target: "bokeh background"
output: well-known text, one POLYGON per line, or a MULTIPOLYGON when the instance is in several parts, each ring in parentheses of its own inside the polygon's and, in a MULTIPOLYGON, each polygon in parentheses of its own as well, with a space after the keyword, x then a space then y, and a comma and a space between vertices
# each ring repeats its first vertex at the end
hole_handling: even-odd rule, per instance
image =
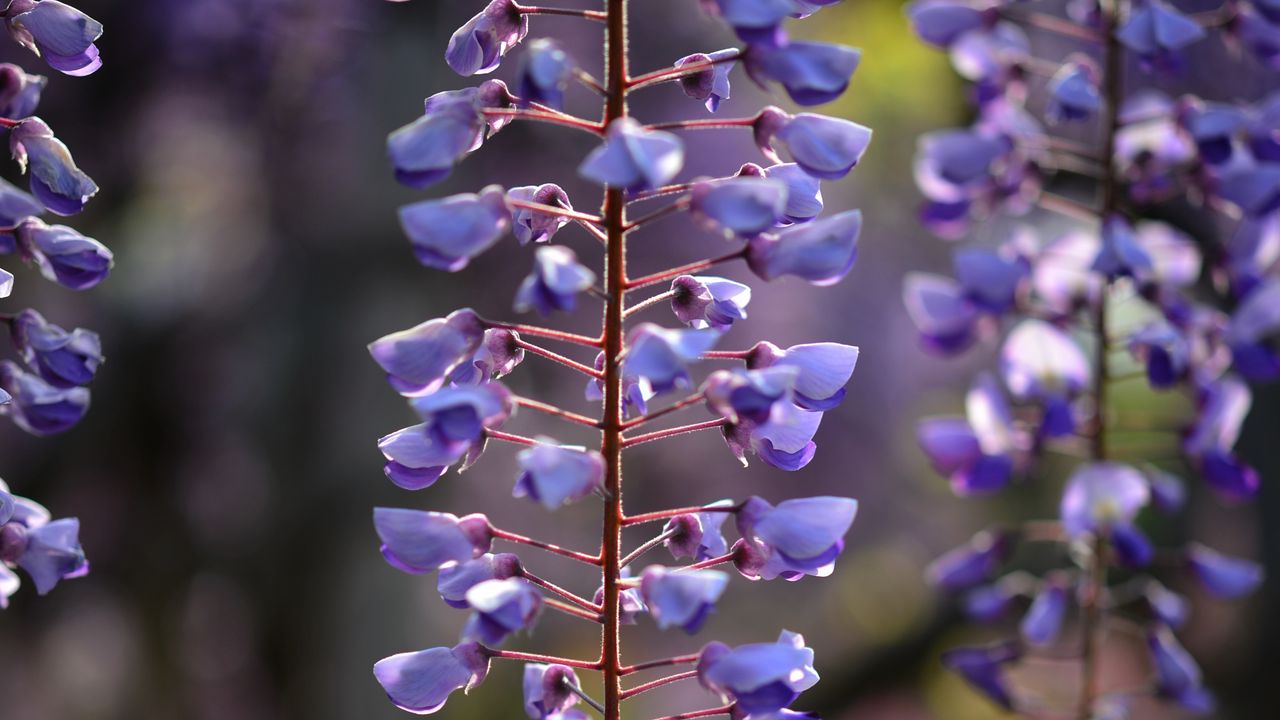
MULTIPOLYGON (((363 349, 368 340, 468 304, 494 317, 510 316, 510 295, 531 264, 532 250, 508 242, 454 276, 418 267, 396 223, 395 208, 422 195, 395 185, 383 153, 385 133, 419 115, 424 95, 471 84, 451 74, 441 59, 447 38, 481 3, 357 0, 78 0, 76 4, 106 24, 103 70, 85 80, 52 74, 40 111, 104 189, 74 225, 115 249, 118 267, 107 283, 86 294, 62 291, 21 268, 11 308, 35 305, 57 323, 100 330, 110 359, 93 387, 95 407, 82 425, 63 437, 39 441, 0 427, 0 471, 17 492, 39 498, 61 515, 79 515, 95 572, 40 600, 24 590, 0 618, 0 716, 6 720, 339 719, 398 718, 370 674, 371 663, 388 654, 452 642, 463 616, 437 600, 433 578, 405 576, 382 563, 369 517, 374 504, 488 513, 498 525, 587 549, 598 543, 598 514, 588 501, 550 516, 510 497, 515 450, 494 445, 475 469, 414 495, 393 487, 382 476, 376 437, 414 421, 363 349)), ((918 227, 910 166, 918 133, 966 121, 965 89, 943 57, 913 40, 897 0, 864 0, 831 7, 796 31, 865 48, 864 60, 847 97, 821 110, 875 127, 872 151, 849 180, 825 187, 828 208, 862 207, 867 217, 858 268, 838 287, 818 290, 792 281, 757 287, 750 318, 722 346, 833 340, 861 345, 862 358, 845 404, 824 419, 816 461, 799 474, 740 467, 714 435, 696 435, 635 450, 627 468, 628 507, 640 510, 756 493, 771 499, 833 492, 859 497, 863 507, 835 577, 792 584, 736 581, 699 639, 660 633, 646 620, 623 636, 630 660, 691 651, 713 636, 732 643, 768 640, 783 626, 808 636, 824 679, 800 704, 834 720, 965 720, 1000 716, 936 664, 942 648, 995 634, 969 627, 921 581, 926 562, 988 523, 1053 513, 1059 485, 1047 479, 996 499, 957 501, 915 449, 913 423, 923 414, 956 411, 971 373, 991 359, 987 349, 954 363, 923 355, 899 299, 903 274, 914 269, 946 271, 950 249, 918 227)), ((1280 598, 1273 583, 1252 599, 1229 605, 1200 597, 1186 638, 1222 699, 1221 719, 1271 719, 1280 703, 1280 598)), ((580 208, 593 208, 598 191, 573 177, 591 139, 559 128, 514 125, 492 140, 430 195, 557 180, 580 208)), ((1280 529, 1280 494, 1266 481, 1257 504, 1230 508, 1195 487, 1187 518, 1156 530, 1166 540, 1194 534, 1227 551, 1262 558, 1277 575, 1280 529)), ((633 63, 637 71, 734 44, 728 31, 697 14, 693 0, 633 2, 633 63)), ((641 271, 719 253, 719 241, 675 218, 632 244, 641 271)), ((441 718, 520 718, 518 666, 500 662, 481 692, 453 699, 441 718)), ((1240 449, 1270 479, 1279 478, 1280 389, 1260 388, 1240 449)), ((589 413, 578 377, 532 356, 509 381, 513 388, 589 413)), ((691 136, 689 169, 722 175, 757 157, 746 132, 691 136)), ((597 651, 593 627, 549 614, 524 646, 586 657, 597 651)), ((600 49, 595 28, 561 18, 535 18, 532 36, 555 34, 589 67, 600 49)), ((700 105, 667 86, 642 93, 632 108, 646 120, 703 115, 700 105)), ((636 700, 634 718, 706 706, 695 683, 636 700)), ((587 594, 595 585, 557 558, 523 552, 530 569, 587 594)), ((750 112, 769 99, 737 73, 726 116, 750 112)), ((558 237, 591 263, 600 253, 583 231, 569 227, 558 237)), ((511 426, 518 432, 575 433, 526 411, 511 426)), ((1109 648, 1109 678, 1133 673, 1132 646, 1109 648)), ((598 310, 589 300, 564 326, 591 332, 598 310)), ((42 67, 22 49, 6 44, 0 59, 42 67)), ((575 109, 591 113, 591 95, 573 93, 575 109)), ((1060 681, 1061 667, 1036 671, 1060 681)))

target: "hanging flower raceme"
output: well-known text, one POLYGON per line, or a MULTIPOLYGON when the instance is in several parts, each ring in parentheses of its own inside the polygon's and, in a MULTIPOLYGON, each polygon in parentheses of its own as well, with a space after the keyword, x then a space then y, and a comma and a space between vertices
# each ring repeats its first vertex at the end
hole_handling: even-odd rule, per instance
MULTIPOLYGON (((715 113, 730 96, 730 75, 739 64, 758 85, 778 87, 803 106, 827 103, 846 91, 862 54, 854 48, 789 39, 782 27, 837 0, 717 0, 700 5, 732 28, 746 46, 692 54, 651 72, 606 72, 601 80, 567 53, 579 43, 527 35, 544 14, 606 25, 607 69, 626 68, 625 2, 591 10, 522 5, 512 0, 494 0, 452 35, 445 53, 449 66, 462 75, 489 74, 514 53, 516 92, 497 80, 428 96, 422 116, 388 136, 387 152, 400 182, 423 189, 449 176, 454 166, 509 123, 529 120, 592 136, 598 144, 577 163, 580 177, 603 187, 603 198, 572 203, 562 186, 551 182, 417 200, 401 208, 399 220, 421 265, 456 273, 513 233, 512 252, 530 244, 533 269, 515 292, 514 310, 550 317, 588 303, 603 303, 605 321, 598 333, 582 334, 531 324, 485 320, 466 308, 371 342, 369 353, 420 420, 379 440, 386 475, 400 488, 424 491, 453 466, 462 471, 478 461, 489 442, 516 444, 513 496, 575 516, 598 506, 606 531, 600 549, 582 552, 495 526, 483 515, 379 507, 373 522, 389 565, 412 574, 438 573, 435 588, 445 605, 468 612, 459 645, 391 656, 374 665, 374 675, 397 706, 420 715, 438 711, 454 691, 481 683, 492 660, 519 660, 524 665, 524 710, 534 720, 586 720, 579 702, 618 718, 620 700, 694 676, 727 706, 693 714, 726 714, 740 720, 814 719, 788 706, 817 680, 812 653, 799 636, 784 631, 779 641, 731 648, 713 641, 700 652, 647 663, 643 667, 698 666, 594 699, 584 672, 603 673, 607 687, 623 687, 623 650, 606 640, 604 660, 565 658, 497 647, 534 624, 543 611, 602 626, 607 639, 649 614, 658 627, 697 634, 734 581, 723 565, 752 580, 832 575, 857 511, 855 499, 834 497, 710 502, 632 515, 622 505, 622 458, 637 446, 706 430, 717 430, 743 464, 749 452, 781 470, 800 471, 813 459, 822 415, 841 404, 860 349, 834 341, 717 350, 722 335, 747 324, 752 300, 766 289, 715 266, 739 261, 764 282, 790 275, 817 286, 833 285, 851 272, 863 218, 857 209, 825 213, 822 181, 842 179, 857 166, 870 144, 871 130, 848 119, 769 108, 748 117, 643 123, 638 93, 656 85, 672 84, 715 113), (734 246, 700 260, 638 276, 627 269, 643 265, 626 243, 660 220, 684 212, 713 244, 734 246), (529 356, 585 376, 587 401, 601 405, 598 415, 510 391, 499 382, 529 356), (685 132, 749 132, 771 165, 737 161, 732 175, 707 177, 685 172, 685 132), (594 574, 590 597, 544 579, 534 563, 494 545, 509 542, 585 566, 594 574), (540 431, 523 436, 509 419, 519 407, 522 425, 531 416, 600 433, 598 446, 540 431), (579 84, 606 100, 598 121, 571 113, 579 84), (622 527, 661 526, 651 538, 625 552, 622 527), (602 266, 578 246, 578 228, 605 247, 602 266), (655 425, 697 407, 712 417, 685 425, 655 425), (638 314, 668 308, 683 327, 664 327, 638 314), (642 563, 645 555, 665 546, 676 565, 642 563), (723 531, 731 515, 740 536, 732 544, 723 531), (730 365, 703 370, 700 364, 726 361, 730 365)), ((0 183, 0 217, 13 199, 16 222, 33 215, 0 183)))

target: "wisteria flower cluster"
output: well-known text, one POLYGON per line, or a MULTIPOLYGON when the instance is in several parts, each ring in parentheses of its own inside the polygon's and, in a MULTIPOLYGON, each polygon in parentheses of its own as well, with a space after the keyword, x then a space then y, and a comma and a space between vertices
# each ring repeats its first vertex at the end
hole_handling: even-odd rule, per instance
MULTIPOLYGON (((1046 453, 1080 458, 1062 490, 1059 518, 988 530, 937 560, 929 572, 936 585, 963 594, 963 610, 977 622, 996 622, 1027 602, 1017 638, 994 645, 949 650, 943 662, 999 705, 1025 714, 1120 719, 1143 696, 1154 696, 1197 713, 1211 713, 1214 703, 1195 662, 1174 636, 1190 612, 1188 600, 1167 586, 1190 579, 1212 596, 1237 599, 1263 582, 1260 566, 1196 543, 1157 549, 1145 530, 1151 513, 1177 513, 1187 501, 1184 470, 1226 501, 1246 501, 1258 491, 1259 474, 1232 450, 1250 407, 1249 382, 1280 378, 1280 143, 1280 96, 1261 99, 1169 97, 1150 88, 1175 84, 1190 52, 1210 54, 1212 42, 1249 51, 1262 65, 1278 66, 1280 19, 1273 2, 1226 2, 1216 11, 1188 14, 1163 0, 1087 0, 1062 6, 979 0, 917 0, 906 11, 922 41, 948 51, 957 70, 973 83, 977 117, 972 126, 929 133, 920 140, 914 173, 926 199, 922 221, 945 239, 959 239, 977 222, 988 222, 997 244, 964 246, 954 253, 954 275, 912 274, 905 283, 905 302, 928 350, 949 357, 994 337, 1000 344, 998 373, 981 373, 967 394, 965 416, 925 418, 917 435, 929 458, 959 496, 987 495, 1036 476, 1046 453), (1049 707, 1033 688, 1014 688, 1007 668, 1063 644, 1071 608, 1079 610, 1078 701, 1074 708, 1049 707), (1150 683, 1117 688, 1098 673, 1099 657, 1108 637, 1122 631, 1142 639, 1150 659, 1150 683), (1196 238, 1167 221, 1147 219, 1155 205, 1180 207, 1210 217, 1228 239, 1196 238), (1038 573, 1010 566, 1019 543, 1055 543, 1064 562, 1038 573), (1034 227, 998 221, 1036 209, 1064 214, 1074 229, 1040 238, 1034 227), (1059 174, 1096 180, 1098 199, 1084 201, 1056 192, 1059 174), (1067 57, 1043 58, 1026 29, 1076 45, 1067 57), (1156 393, 1183 397, 1186 416, 1155 409, 1156 393), (1043 96, 1043 117, 1028 109, 1043 96), (1053 131, 1077 126, 1076 135, 1053 131)), ((1258 64, 1236 55, 1201 62, 1258 64)))
MULTIPOLYGON (((112 266, 112 252, 103 245, 62 224, 47 224, 45 215, 70 216, 80 213, 99 188, 75 163, 68 148, 57 138, 47 122, 34 115, 48 78, 28 73, 15 64, 0 64, 0 126, 8 131, 11 155, 27 177, 29 193, 0 178, 0 254, 16 254, 51 281, 71 290, 86 290, 105 280, 112 266)), ((104 358, 98 334, 80 327, 67 331, 30 308, 0 315, 8 330, 17 360, 0 360, 0 412, 10 417, 16 426, 35 436, 47 436, 65 432, 78 423, 89 408, 89 386, 104 358)), ((48 510, 30 500, 10 494, 7 486, 0 482, 0 609, 19 588, 18 567, 29 576, 39 594, 46 594, 62 579, 82 576, 89 569, 78 539, 79 523, 75 518, 52 520, 48 510)), ((75 77, 91 74, 102 65, 95 41, 102 35, 102 25, 75 8, 55 0, 11 0, 1 15, 11 37, 56 70, 75 77)), ((0 299, 13 292, 14 275, 0 268, 0 299)))
POLYGON ((534 245, 531 272, 514 293, 514 310, 552 316, 587 301, 604 303, 600 335, 584 336, 535 325, 493 321, 467 308, 376 340, 368 348, 394 389, 407 398, 419 423, 381 438, 387 478, 408 491, 426 489, 452 467, 462 470, 476 463, 490 440, 520 444, 512 494, 550 510, 575 502, 600 502, 604 529, 599 551, 581 553, 496 527, 482 514, 462 516, 423 510, 378 508, 373 519, 388 563, 410 574, 435 573, 442 601, 469 614, 458 645, 395 654, 375 664, 374 674, 396 706, 415 713, 435 713, 454 691, 482 683, 493 659, 525 661, 524 706, 531 718, 583 718, 588 705, 608 720, 619 720, 623 701, 678 681, 694 678, 722 704, 667 719, 724 716, 761 720, 814 717, 788 708, 817 679, 812 652, 799 635, 783 630, 776 640, 732 647, 714 641, 693 654, 624 665, 619 628, 648 615, 659 628, 697 632, 727 590, 729 564, 749 580, 830 576, 857 512, 857 501, 842 497, 726 500, 631 515, 623 509, 622 457, 629 448, 696 431, 717 430, 744 466, 751 455, 781 470, 798 471, 813 459, 822 414, 839 404, 859 356, 856 346, 825 342, 783 348, 765 341, 745 350, 715 350, 723 331, 747 318, 752 288, 706 271, 738 259, 765 282, 790 275, 819 286, 839 282, 854 264, 862 216, 855 210, 824 215, 820 181, 843 178, 860 161, 872 131, 848 120, 769 107, 750 117, 647 123, 629 114, 628 99, 637 91, 669 83, 713 113, 730 94, 730 70, 739 63, 757 85, 782 88, 799 106, 823 104, 845 91, 861 55, 843 46, 790 40, 784 25, 833 3, 795 0, 713 0, 697 4, 734 30, 744 46, 692 55, 642 75, 629 73, 626 0, 606 0, 602 10, 534 7, 494 0, 452 35, 444 57, 461 76, 487 74, 522 47, 514 91, 500 79, 429 96, 422 116, 388 136, 388 152, 398 178, 410 187, 428 188, 512 121, 538 121, 586 133, 600 142, 580 163, 579 175, 605 188, 598 213, 577 209, 560 185, 549 183, 422 200, 401 208, 400 218, 417 260, 428 267, 458 272, 485 250, 534 245), (636 278, 625 272, 627 236, 683 211, 736 248, 725 254, 636 278), (681 179, 685 144, 675 131, 733 129, 751 131, 765 163, 748 162, 724 177, 681 179), (499 649, 510 636, 532 628, 542 611, 565 613, 601 627, 600 657, 573 659, 499 649), (586 376, 585 399, 603 407, 596 417, 512 393, 501 381, 532 354, 586 376), (552 38, 527 39, 532 15, 572 16, 605 28, 603 80, 598 79, 552 38), (495 540, 537 548, 592 568, 594 594, 582 594, 541 579, 517 556, 495 550, 495 540), (509 433, 501 428, 519 408, 600 431, 598 449, 509 433), (604 248, 604 268, 588 268, 568 246, 550 244, 571 223, 604 248), (604 98, 599 121, 565 113, 564 97, 579 86, 604 98), (711 419, 645 432, 641 428, 700 404, 711 419), (629 552, 622 549, 624 528, 663 526, 629 552), (691 669, 623 688, 623 677, 683 665, 691 669), (671 307, 676 327, 630 320, 663 306, 671 307), (638 564, 643 556, 661 546, 686 564, 638 564), (692 366, 707 359, 732 363, 696 383, 692 366), (584 670, 603 675, 603 695, 598 698, 578 680, 584 670), (591 354, 578 360, 532 341, 554 341, 591 354), (721 530, 731 518, 739 536, 731 542, 721 530), (632 293, 661 286, 666 288, 631 302, 632 293))

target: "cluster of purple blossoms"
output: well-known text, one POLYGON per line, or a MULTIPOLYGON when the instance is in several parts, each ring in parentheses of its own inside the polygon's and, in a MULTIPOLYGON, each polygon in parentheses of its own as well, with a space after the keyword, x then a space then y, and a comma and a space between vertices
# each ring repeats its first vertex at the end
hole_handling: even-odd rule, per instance
POLYGON ((504 243, 510 253, 532 244, 532 270, 514 294, 514 311, 553 315, 592 297, 604 304, 601 334, 585 336, 533 325, 492 321, 467 308, 376 340, 368 348, 394 389, 408 399, 419 423, 381 438, 387 478, 409 491, 427 488, 452 467, 462 470, 477 462, 490 440, 520 444, 512 494, 552 510, 577 502, 600 502, 604 528, 600 550, 580 553, 496 527, 484 516, 379 507, 373 519, 387 562, 408 574, 435 573, 442 602, 469 613, 458 645, 393 655, 375 664, 374 674, 396 706, 420 714, 438 711, 452 692, 482 683, 493 659, 525 660, 524 707, 531 718, 585 718, 580 702, 611 720, 620 720, 622 701, 680 680, 696 678, 722 705, 677 716, 764 720, 814 717, 788 708, 818 677, 803 637, 784 630, 776 641, 731 647, 713 641, 696 653, 629 665, 623 664, 619 628, 648 615, 657 626, 696 634, 726 592, 732 568, 749 581, 830 576, 857 511, 857 501, 843 497, 725 500, 637 514, 623 512, 621 489, 624 450, 695 431, 717 430, 744 466, 750 454, 784 471, 798 471, 813 459, 822 413, 839 405, 858 359, 858 347, 818 342, 783 348, 765 341, 745 350, 715 350, 723 331, 747 318, 753 289, 742 282, 706 273, 715 266, 740 260, 764 282, 789 275, 819 286, 839 282, 854 265, 862 217, 857 210, 824 215, 820 181, 843 178, 860 161, 872 131, 851 121, 769 107, 750 117, 646 123, 628 113, 627 100, 636 91, 670 83, 713 113, 730 94, 730 72, 737 64, 761 87, 779 87, 802 107, 826 103, 846 90, 861 54, 844 46, 790 40, 783 26, 833 3, 810 0, 708 0, 690 5, 730 25, 745 45, 676 59, 671 66, 635 76, 627 68, 626 0, 607 0, 602 11, 522 6, 511 0, 494 0, 452 35, 445 53, 449 66, 463 76, 489 73, 521 45, 515 89, 498 79, 427 97, 422 117, 390 134, 386 148, 399 180, 420 189, 446 178, 455 164, 513 121, 537 121, 585 132, 600 143, 581 160, 579 175, 605 188, 599 212, 583 212, 556 183, 500 188, 416 202, 400 209, 400 221, 420 264, 448 271, 462 270, 478 255, 504 243), (737 248, 726 254, 636 278, 625 273, 626 236, 681 212, 737 248), (601 656, 580 660, 498 649, 552 610, 601 626, 601 656), (500 381, 532 354, 586 376, 585 400, 603 407, 595 417, 513 393, 500 381), (724 168, 725 177, 681 179, 685 145, 676 131, 735 129, 751 132, 765 161, 724 168), (601 81, 553 39, 527 39, 532 15, 565 15, 604 25, 606 53, 601 81), (534 547, 593 568, 589 595, 543 580, 513 554, 495 551, 496 540, 534 547), (504 424, 521 408, 601 432, 598 449, 505 432, 504 424), (588 268, 568 246, 550 244, 571 223, 605 248, 604 268, 588 268), (603 115, 595 121, 564 112, 565 94, 580 86, 604 98, 603 115), (699 405, 711 418, 643 433, 640 428, 699 405), (661 523, 662 529, 628 552, 622 550, 623 529, 661 523), (693 668, 623 689, 624 676, 683 665, 693 668), (632 566, 660 546, 688 564, 632 566), (676 327, 627 320, 669 305, 676 327), (603 697, 596 699, 578 680, 582 670, 603 675, 603 697), (735 365, 695 381, 694 365, 710 359, 735 365), (554 341, 587 354, 578 360, 532 341, 554 341), (731 542, 722 531, 731 517, 739 536, 731 542), (627 302, 630 293, 657 287, 647 298, 627 302))
MULTIPOLYGON (((28 178, 29 193, 0 179, 0 254, 17 254, 47 279, 73 291, 90 288, 102 281, 110 271, 113 256, 108 248, 64 225, 50 225, 42 218, 48 213, 62 217, 79 214, 99 187, 76 165, 70 153, 45 121, 34 115, 48 78, 26 73, 20 66, 0 63, 0 126, 8 131, 11 155, 28 178)), ((40 437, 61 433, 76 425, 88 410, 90 394, 87 388, 104 359, 98 334, 80 327, 67 331, 30 308, 0 315, 7 328, 17 360, 0 360, 0 411, 26 432, 40 437)), ((23 569, 42 596, 63 579, 83 576, 89 569, 78 540, 79 522, 75 518, 52 520, 48 511, 33 501, 9 494, 7 485, 0 481, 0 609, 21 584, 14 568, 23 569)), ((65 75, 88 76, 102 65, 95 43, 103 27, 81 11, 55 0, 11 0, 2 15, 11 37, 65 75)), ((0 299, 14 292, 14 276, 0 267, 0 299)))
MULTIPOLYGON (((944 239, 959 239, 977 221, 996 242, 955 251, 953 275, 913 274, 905 281, 905 303, 928 351, 950 357, 993 338, 1000 343, 998 374, 980 374, 967 395, 965 417, 930 417, 919 424, 919 442, 958 495, 985 495, 1036 476, 1046 453, 1080 458, 1062 490, 1059 517, 1012 529, 990 528, 939 559, 929 570, 933 583, 962 594, 964 611, 977 622, 997 622, 1027 601, 1016 640, 947 651, 944 663, 1005 709, 1035 714, 1060 711, 1082 719, 1126 717, 1137 695, 1154 695, 1196 713, 1212 712, 1213 700, 1194 661, 1174 636, 1190 612, 1187 600, 1164 583, 1197 582, 1209 595, 1236 599, 1263 581, 1260 565, 1194 543, 1157 550, 1143 529, 1148 512, 1177 513, 1188 498, 1180 473, 1201 477, 1214 494, 1229 501, 1249 500, 1258 490, 1259 476, 1233 449, 1250 406, 1249 383, 1280 378, 1280 95, 1249 102, 1161 94, 1148 86, 1175 84, 1189 48, 1218 42, 1250 51, 1262 65, 1280 66, 1280 16, 1273 2, 1230 2, 1213 11, 1187 14, 1164 0, 1093 0, 1044 7, 996 0, 917 0, 906 10, 920 39, 950 53, 955 68, 975 85, 976 121, 969 127, 929 133, 920 142, 914 172, 926 200, 922 221, 944 239), (1080 697, 1072 709, 1049 708, 1015 688, 1005 670, 1062 641, 1073 606, 1079 610, 1080 697), (1110 687, 1097 668, 1108 630, 1121 627, 1146 640, 1151 682, 1138 689, 1110 687), (1069 549, 1070 564, 1035 574, 1008 566, 1020 542, 1054 543, 1069 549), (1145 218, 1157 204, 1202 214, 1228 239, 1199 238, 1167 222, 1145 218), (1034 209, 1063 214, 1074 227, 1054 237, 1040 237, 1032 226, 1003 223, 999 215, 1025 215, 1034 209), (1025 29, 1079 46, 1065 58, 1045 59, 1025 29), (1060 192, 1059 175, 1096 180, 1098 200, 1074 198, 1060 192), (1186 414, 1168 417, 1150 409, 1154 393, 1183 395, 1186 414), (1043 121, 1027 105, 1043 98, 1043 121), (1075 125, 1076 135, 1050 132, 1075 125)), ((1256 63, 1246 55, 1211 62, 1256 63)))

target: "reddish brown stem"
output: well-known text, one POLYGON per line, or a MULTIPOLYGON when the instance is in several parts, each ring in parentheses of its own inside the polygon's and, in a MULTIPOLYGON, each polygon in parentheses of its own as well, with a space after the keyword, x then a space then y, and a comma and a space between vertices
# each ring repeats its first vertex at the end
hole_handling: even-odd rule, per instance
POLYGON ((628 223, 625 229, 629 231, 636 229, 660 219, 683 211, 688 209, 690 205, 690 199, 686 197, 680 199, 635 220, 628 223))
POLYGON ((571 616, 597 623, 602 623, 603 619, 600 613, 588 611, 567 603, 551 598, 543 599, 543 604, 547 607, 571 616))
POLYGON ((537 548, 595 566, 599 566, 601 562, 599 557, 572 550, 497 528, 492 528, 491 533, 495 538, 526 545, 537 548))
POLYGON ((573 128, 585 131, 598 136, 603 135, 603 126, 599 123, 568 115, 527 109, 513 108, 487 108, 482 111, 486 117, 507 117, 549 123, 573 128))
POLYGON ((627 281, 624 287, 625 292, 638 289, 683 275, 707 269, 715 265, 745 257, 747 252, 747 246, 722 256, 698 261, 627 281))
POLYGON ((692 183, 684 183, 665 186, 647 191, 643 191, 636 193, 630 197, 629 202, 637 202, 668 195, 682 193, 687 191, 692 187, 692 183))
POLYGON ((500 659, 505 659, 548 664, 556 664, 576 668, 590 670, 597 670, 601 667, 599 661, 587 661, 532 653, 485 648, 486 652, 491 658, 500 659))
POLYGON ((537 440, 525 436, 501 431, 494 429, 486 429, 484 432, 487 437, 520 445, 531 446, 538 444, 537 440))
POLYGON ((544 214, 560 216, 584 222, 597 223, 603 221, 599 216, 578 212, 568 209, 546 204, 509 198, 506 203, 511 206, 536 211, 544 214))
POLYGON ((650 690, 683 680, 698 677, 698 670, 691 670, 664 677, 633 687, 622 692, 622 699, 625 700, 650 690))
POLYGON ((700 73, 719 64, 737 61, 743 53, 740 51, 729 56, 710 60, 686 64, 678 67, 674 66, 660 69, 631 78, 629 82, 629 90, 635 90, 662 83, 674 81, 684 77, 700 73))
POLYGON ((704 400, 704 394, 698 393, 687 397, 669 406, 630 420, 623 424, 624 429, 628 429, 645 424, 651 421, 693 405, 700 403, 704 400))
POLYGON ((745 359, 752 353, 751 349, 738 351, 709 351, 702 354, 702 359, 745 359))
POLYGON ((735 556, 735 552, 730 552, 723 555, 711 558, 682 567, 681 570, 692 570, 703 569, 731 562, 735 556))
POLYGON ((620 668, 621 675, 629 675, 643 670, 662 667, 684 664, 690 664, 698 662, 700 655, 696 653, 649 661, 620 668))
POLYGON ((728 420, 721 418, 712 420, 666 429, 624 439, 622 447, 627 448, 642 444, 702 430, 720 427, 728 424, 728 420))
POLYGON ((522 569, 521 576, 533 584, 547 590, 584 609, 590 611, 597 617, 603 607, 553 583, 522 569))
POLYGON ((603 341, 599 338, 594 338, 547 328, 516 323, 501 322, 482 319, 481 323, 487 328, 496 328, 514 331, 520 334, 546 338, 574 344, 597 348, 601 347, 603 341))
POLYGON ((600 424, 597 419, 571 412, 550 404, 517 396, 512 398, 514 404, 521 407, 525 407, 552 415, 579 424, 599 428, 600 424))
POLYGON ((720 707, 666 716, 656 719, 659 720, 692 720, 696 718, 712 717, 723 715, 731 715, 734 709, 734 705, 726 705, 720 707))
POLYGON ((604 23, 608 17, 606 12, 580 9, 530 6, 516 6, 519 12, 526 15, 549 15, 575 17, 604 23))
POLYGON ((748 127, 754 126, 758 116, 736 118, 719 118, 673 121, 651 124, 646 127, 651 130, 698 130, 721 129, 748 127))
POLYGON ((554 352, 520 339, 515 342, 517 346, 527 351, 558 363, 594 378, 603 378, 603 373, 599 370, 554 352))
POLYGON ((741 505, 727 506, 696 506, 676 508, 631 516, 625 517, 623 521, 624 526, 630 526, 667 519, 681 515, 712 512, 721 512, 729 514, 737 513, 740 509, 741 505))

